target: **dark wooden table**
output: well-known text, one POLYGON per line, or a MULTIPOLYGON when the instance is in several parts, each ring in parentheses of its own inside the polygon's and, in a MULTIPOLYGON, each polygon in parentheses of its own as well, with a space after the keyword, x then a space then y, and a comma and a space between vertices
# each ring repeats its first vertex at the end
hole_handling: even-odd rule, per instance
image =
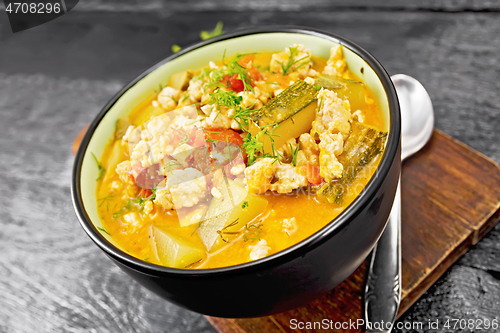
MULTIPOLYGON (((122 86, 146 68, 170 54, 172 43, 184 46, 199 40, 199 31, 212 29, 220 19, 226 32, 245 27, 279 24, 290 24, 316 27, 348 37, 374 54, 384 65, 390 74, 406 73, 420 80, 430 93, 436 111, 436 127, 500 163, 500 3, 492 1, 395 1, 343 0, 333 4, 327 0, 193 1, 81 0, 73 11, 47 24, 15 34, 11 31, 2 6, 0 16, 0 332, 214 332, 203 316, 178 308, 150 293, 122 273, 87 237, 75 217, 70 197, 72 157, 70 147, 75 136, 122 86)), ((439 319, 500 319, 500 224, 449 270, 400 320, 407 324, 439 319)))

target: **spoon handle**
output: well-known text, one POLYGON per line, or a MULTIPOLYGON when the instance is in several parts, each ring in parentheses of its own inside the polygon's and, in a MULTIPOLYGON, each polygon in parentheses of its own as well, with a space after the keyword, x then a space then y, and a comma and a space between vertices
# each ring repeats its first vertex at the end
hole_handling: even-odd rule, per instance
POLYGON ((364 304, 365 306, 365 324, 367 333, 376 332, 390 332, 393 324, 396 318, 401 296, 401 217, 401 180, 399 180, 397 191, 387 225, 382 235, 373 251, 366 284, 364 304))

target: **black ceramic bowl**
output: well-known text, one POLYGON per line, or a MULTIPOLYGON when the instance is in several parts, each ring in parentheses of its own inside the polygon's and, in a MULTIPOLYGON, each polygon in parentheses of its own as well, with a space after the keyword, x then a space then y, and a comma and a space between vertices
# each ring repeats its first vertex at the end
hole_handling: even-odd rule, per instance
POLYGON ((76 213, 83 228, 94 242, 126 273, 145 287, 169 301, 193 311, 212 316, 223 317, 253 317, 273 314, 300 306, 322 295, 347 278, 364 260, 375 245, 385 226, 395 194, 401 167, 400 150, 400 112, 396 93, 390 78, 379 62, 365 50, 351 41, 333 34, 313 29, 294 27, 270 27, 245 30, 200 43, 168 58, 146 71, 121 90, 95 118, 83 140, 75 160, 72 183, 72 195, 76 213), (225 49, 229 53, 256 51, 278 51, 295 43, 305 44, 314 54, 327 58, 331 46, 341 44, 350 69, 368 84, 377 97, 384 112, 389 132, 386 149, 376 172, 362 193, 336 218, 310 237, 287 249, 259 260, 239 265, 215 269, 195 270, 176 269, 154 265, 131 256, 119 249, 107 235, 99 231, 100 222, 97 213, 95 193, 97 173, 91 154, 100 155, 104 149, 104 143, 112 137, 116 119, 128 113, 142 100, 149 96, 158 85, 175 72, 203 66, 210 60, 219 59, 225 49))

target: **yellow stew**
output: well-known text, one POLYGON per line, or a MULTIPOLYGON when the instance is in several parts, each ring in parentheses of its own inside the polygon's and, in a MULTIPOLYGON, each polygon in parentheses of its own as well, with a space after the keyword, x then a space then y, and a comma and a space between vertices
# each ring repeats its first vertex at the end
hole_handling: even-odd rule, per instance
POLYGON ((104 229, 124 251, 142 260, 161 265, 178 268, 212 268, 238 264, 262 258, 282 250, 308 237, 334 219, 363 189, 376 169, 385 146, 386 135, 380 108, 373 94, 361 80, 348 70, 341 47, 333 48, 329 59, 316 58, 304 45, 294 45, 281 52, 237 55, 231 58, 209 63, 206 67, 172 75, 167 86, 141 104, 127 117, 118 120, 115 135, 98 164, 102 171, 96 194, 99 212, 104 229))

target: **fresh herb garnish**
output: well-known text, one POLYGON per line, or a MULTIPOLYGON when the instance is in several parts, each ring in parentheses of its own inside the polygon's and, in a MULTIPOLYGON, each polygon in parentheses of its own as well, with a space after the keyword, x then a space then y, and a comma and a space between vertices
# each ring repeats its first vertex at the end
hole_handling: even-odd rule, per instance
POLYGON ((99 162, 97 158, 94 154, 95 153, 91 153, 97 165, 98 169, 99 176, 98 177, 96 180, 97 181, 99 181, 105 173, 106 171, 106 169, 102 167, 102 166, 99 162))
POLYGON ((263 223, 257 223, 259 224, 254 224, 250 225, 246 224, 243 239, 246 242, 253 240, 258 240, 258 241, 262 240, 258 237, 262 231, 263 223))
POLYGON ((175 44, 174 43, 171 47, 172 52, 175 53, 179 52, 181 49, 181 47, 179 45, 175 44))
POLYGON ((254 164, 256 160, 259 156, 258 155, 261 151, 263 147, 263 143, 260 140, 261 137, 266 134, 265 130, 261 130, 256 136, 252 136, 251 132, 246 134, 248 135, 244 138, 243 137, 244 144, 243 142, 242 148, 245 149, 248 159, 248 166, 254 164))
POLYGON ((320 101, 318 105, 318 113, 321 109, 321 108, 323 100, 323 95, 320 99, 320 101))
POLYGON ((211 102, 216 106, 219 111, 222 105, 223 106, 227 106, 225 107, 230 108, 234 109, 238 107, 242 100, 242 97, 235 94, 233 90, 228 92, 221 89, 217 89, 214 93, 210 94, 211 98, 211 102))
POLYGON ((139 197, 133 199, 129 199, 126 203, 124 207, 123 207, 112 215, 112 218, 115 219, 119 218, 129 211, 137 210, 137 204, 140 207, 139 212, 142 212, 144 208, 145 203, 148 201, 153 201, 156 197, 156 193, 157 189, 156 187, 150 191, 152 191, 152 194, 148 197, 145 198, 139 197))
POLYGON ((105 233, 110 236, 112 235, 104 228, 98 227, 97 228, 97 229, 105 233))
POLYGON ((252 81, 248 73, 248 70, 239 63, 240 59, 250 54, 237 54, 229 60, 229 61, 226 65, 227 73, 230 77, 236 74, 238 79, 242 81, 244 86, 244 91, 250 91, 255 92, 252 85, 252 81))
POLYGON ((299 59, 295 59, 295 58, 298 54, 298 47, 289 47, 290 52, 290 56, 286 64, 280 63, 281 67, 282 67, 283 75, 285 75, 289 74, 289 72, 296 70, 303 66, 304 66, 310 62, 312 60, 306 60, 309 56, 307 55, 299 59))
POLYGON ((235 112, 233 115, 229 116, 234 119, 238 124, 241 130, 246 131, 246 127, 247 125, 248 127, 251 116, 254 114, 255 110, 253 110, 253 108, 255 104, 247 108, 244 108, 240 106, 236 108, 235 107, 235 112))
POLYGON ((248 166, 252 165, 256 160, 258 158, 263 158, 267 157, 276 159, 273 163, 277 162, 281 163, 280 159, 284 160, 284 158, 275 147, 274 137, 279 137, 280 135, 274 133, 274 130, 279 126, 276 124, 270 124, 263 127, 261 131, 254 136, 250 133, 247 133, 247 137, 243 138, 244 144, 243 142, 242 148, 244 148, 248 158, 248 166), (268 137, 271 143, 272 153, 264 152, 263 147, 262 138, 265 134, 268 137))
POLYGON ((193 77, 192 80, 192 81, 196 81, 201 80, 209 76, 213 69, 207 68, 202 68, 200 74, 193 77))
POLYGON ((244 201, 242 205, 242 209, 244 209, 249 206, 249 202, 248 201, 244 201))
POLYGON ((299 141, 295 150, 294 150, 291 144, 289 144, 290 146, 292 157, 292 162, 293 166, 297 166, 297 157, 300 145, 300 143, 299 141))
POLYGON ((175 160, 171 160, 164 164, 164 170, 169 172, 168 173, 168 174, 172 173, 172 167, 182 164, 175 160))
POLYGON ((114 194, 110 194, 102 198, 98 199, 98 207, 101 207, 105 202, 107 207, 108 212, 109 210, 109 200, 114 197, 114 194))
POLYGON ((217 21, 216 27, 211 31, 201 31, 200 33, 200 37, 202 40, 206 40, 222 35, 223 31, 223 22, 219 21, 218 23, 217 21))
POLYGON ((218 131, 211 131, 204 128, 202 128, 202 131, 207 133, 220 134, 220 132, 218 131))
POLYGON ((179 129, 181 130, 176 129, 176 130, 179 134, 181 138, 181 140, 176 147, 179 147, 188 142, 190 138, 188 133, 187 132, 184 128, 179 129))
POLYGON ((190 94, 186 92, 185 94, 184 92, 182 99, 180 101, 181 103, 185 101, 191 96, 188 95, 190 94))

